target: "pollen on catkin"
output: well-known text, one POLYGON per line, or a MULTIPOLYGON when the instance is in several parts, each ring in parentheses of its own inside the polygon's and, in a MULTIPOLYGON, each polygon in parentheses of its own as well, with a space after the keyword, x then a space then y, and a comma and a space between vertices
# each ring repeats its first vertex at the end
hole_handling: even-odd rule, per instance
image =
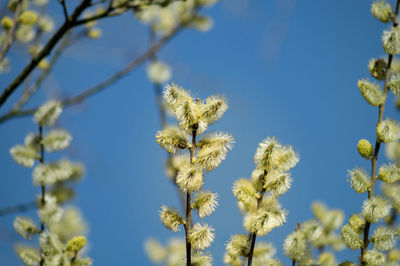
POLYGON ((391 76, 390 83, 389 87, 392 92, 395 96, 400 96, 400 74, 395 74, 391 76))
POLYGON ((393 27, 389 30, 384 31, 382 37, 383 43, 383 47, 386 53, 393 55, 396 55, 400 53, 400 32, 398 28, 397 27, 393 27))
POLYGON ((369 62, 368 67, 370 71, 371 76, 381 81, 385 79, 387 64, 385 60, 381 59, 376 59, 372 58, 369 62))
POLYGON ((371 240, 374 244, 374 248, 381 251, 386 251, 392 249, 394 246, 396 241, 395 240, 396 233, 394 229, 388 226, 381 226, 376 229, 373 234, 371 238, 371 240))
POLYGON ((360 236, 360 233, 355 231, 350 225, 344 225, 342 228, 341 233, 342 239, 347 247, 353 250, 356 250, 362 247, 363 245, 363 241, 360 236))
POLYGON ((34 114, 34 121, 40 125, 43 126, 51 126, 55 123, 62 111, 61 103, 57 101, 53 100, 51 100, 41 105, 38 109, 34 114))
POLYGON ((78 236, 74 237, 67 242, 66 248, 69 252, 70 251, 76 252, 82 249, 85 245, 87 240, 86 237, 82 236, 78 236))
POLYGON ((170 208, 167 207, 163 205, 160 212, 159 213, 161 221, 164 225, 167 228, 175 232, 179 230, 180 225, 185 223, 183 219, 176 209, 170 208))
POLYGON ((183 192, 187 192, 191 193, 200 190, 203 185, 203 170, 201 167, 190 165, 183 165, 179 170, 177 174, 176 181, 176 183, 183 192))
POLYGON ((362 79, 358 81, 358 87, 362 95, 367 102, 373 106, 377 106, 381 104, 383 100, 383 92, 380 85, 376 83, 372 82, 368 79, 362 79))
POLYGON ((385 265, 386 261, 386 255, 376 250, 368 250, 364 256, 364 260, 368 266, 378 266, 385 265))
POLYGON ((378 124, 376 129, 378 137, 381 142, 388 143, 397 141, 400 137, 400 127, 399 123, 394 120, 387 118, 378 124))
POLYGON ((199 224, 201 223, 196 223, 191 229, 189 239, 193 247, 193 248, 202 250, 209 247, 213 241, 214 239, 214 229, 210 226, 206 224, 204 225, 199 224))
POLYGON ((391 5, 386 1, 384 0, 377 0, 373 2, 371 6, 371 12, 374 17, 380 21, 386 23, 391 21, 393 16, 393 13, 391 5))
POLYGON ((360 139, 357 145, 357 149, 360 155, 366 159, 371 159, 373 154, 373 151, 374 149, 372 145, 369 141, 365 139, 360 139))
POLYGON ((218 198, 218 194, 209 192, 200 191, 200 192, 196 194, 194 199, 193 201, 192 208, 197 209, 199 214, 199 217, 202 218, 206 216, 208 216, 213 213, 215 209, 218 205, 217 198, 218 198))
POLYGON ((3 29, 7 31, 13 27, 14 23, 13 19, 8 16, 4 16, 1 20, 1 25, 3 29))
POLYGON ((388 164, 384 164, 380 166, 378 174, 378 178, 386 183, 391 184, 396 182, 400 180, 400 169, 396 164, 390 163, 388 164))
POLYGON ((243 178, 236 181, 235 181, 233 186, 232 191, 237 200, 243 203, 248 209, 253 210, 257 207, 257 202, 258 194, 253 185, 249 180, 243 178))
POLYGON ((371 182, 368 175, 364 169, 358 168, 356 168, 348 172, 348 176, 350 179, 350 183, 352 188, 358 193, 363 193, 367 191, 371 185, 371 182))
POLYGON ((388 215, 389 215, 390 209, 391 209, 390 202, 384 199, 379 196, 375 196, 368 199, 366 199, 363 203, 362 209, 363 207, 362 213, 364 217, 367 221, 372 223, 376 223, 380 220, 388 215))

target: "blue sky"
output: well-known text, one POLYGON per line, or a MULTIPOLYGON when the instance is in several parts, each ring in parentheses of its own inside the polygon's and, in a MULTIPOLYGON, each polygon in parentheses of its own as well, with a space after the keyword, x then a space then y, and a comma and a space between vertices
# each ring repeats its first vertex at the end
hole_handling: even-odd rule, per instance
MULTIPOLYGON (((252 158, 258 143, 268 136, 275 136, 284 144, 291 144, 300 155, 300 162, 292 171, 293 187, 280 201, 289 213, 287 223, 261 239, 273 242, 278 250, 278 257, 285 263, 289 263, 281 251, 284 238, 295 228, 297 222, 311 218, 310 206, 313 201, 320 200, 330 207, 343 209, 347 217, 358 210, 366 196, 357 194, 350 188, 346 175, 348 170, 356 166, 369 168, 369 163, 358 155, 356 145, 359 139, 366 138, 374 142, 378 110, 364 101, 356 86, 357 80, 369 76, 367 65, 370 58, 384 56, 381 41, 382 30, 388 27, 374 19, 369 13, 371 1, 340 1, 284 0, 262 1, 224 0, 204 12, 213 18, 215 24, 211 32, 205 33, 189 30, 183 32, 162 50, 159 56, 173 67, 173 81, 192 91, 201 98, 214 94, 224 94, 229 100, 229 109, 221 120, 209 129, 226 131, 234 136, 236 144, 223 163, 207 176, 205 188, 221 195, 219 206, 214 214, 205 220, 216 229, 216 239, 209 250, 214 256, 214 265, 221 265, 224 246, 231 234, 243 232, 241 217, 231 190, 233 182, 240 177, 249 177, 254 167, 252 158)), ((89 240, 90 246, 89 254, 97 265, 149 265, 142 243, 148 236, 156 237, 164 243, 171 237, 183 236, 183 232, 171 233, 159 222, 158 211, 162 204, 179 207, 174 188, 164 174, 165 153, 155 141, 154 135, 160 127, 154 92, 142 66, 109 89, 89 99, 85 103, 65 110, 57 126, 69 129, 74 138, 72 145, 65 153, 68 158, 81 161, 86 165, 87 174, 84 180, 76 186, 77 196, 73 203, 80 207, 90 226, 89 240)), ((121 17, 100 22, 104 37, 99 40, 84 41, 68 50, 30 105, 34 107, 53 95, 72 95, 106 78, 144 50, 148 44, 147 28, 136 21, 130 13, 121 17)), ((3 184, 0 188, 0 207, 30 201, 38 191, 32 184, 30 170, 17 165, 9 155, 9 150, 15 143, 21 143, 28 132, 37 130, 31 118, 21 118, 0 125, 0 161, 3 184)), ((5 265, 20 265, 10 246, 19 238, 11 226, 14 216, 0 217, 0 256, 5 265)), ((4 87, 27 61, 22 49, 18 48, 10 52, 14 68, 9 74, 0 76, 0 84, 4 87)), ((388 100, 385 116, 397 119, 398 115, 392 95, 388 100)), ((359 251, 337 253, 340 260, 355 260, 359 251)), ((56 2, 49 7, 61 16, 56 2)), ((27 214, 36 217, 35 211, 27 214)), ((8 103, 0 112, 10 107, 8 103)))

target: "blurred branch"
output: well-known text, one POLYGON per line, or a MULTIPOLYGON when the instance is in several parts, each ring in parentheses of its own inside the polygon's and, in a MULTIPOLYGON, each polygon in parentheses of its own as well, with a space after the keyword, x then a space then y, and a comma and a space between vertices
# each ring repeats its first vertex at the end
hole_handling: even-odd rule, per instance
POLYGON ((3 216, 12 214, 16 213, 25 212, 36 208, 36 202, 34 201, 26 203, 25 203, 13 206, 2 208, 4 209, 0 209, 0 216, 3 216))
POLYGON ((69 30, 75 26, 75 23, 81 14, 90 4, 92 0, 83 0, 79 6, 75 10, 71 16, 70 16, 68 21, 65 21, 62 25, 57 31, 49 40, 43 48, 31 61, 20 73, 12 82, 8 85, 0 96, 0 108, 10 96, 36 67, 43 58, 50 54, 50 53, 54 47, 58 42, 69 30))
POLYGON ((15 30, 17 26, 18 23, 17 23, 21 9, 21 0, 19 0, 16 6, 16 7, 13 19, 13 23, 10 29, 8 30, 4 44, 0 52, 0 62, 2 62, 13 41, 14 40, 15 30))
MULTIPOLYGON (((65 99, 61 101, 63 106, 66 107, 72 105, 77 104, 83 101, 87 98, 107 88, 112 85, 131 72, 143 63, 150 58, 159 50, 171 39, 179 33, 183 29, 182 25, 178 25, 169 33, 161 38, 158 42, 153 45, 144 53, 129 63, 128 65, 105 80, 92 87, 81 93, 73 97, 65 99)), ((33 114, 38 108, 32 108, 15 112, 11 114, 7 114, 0 117, 0 124, 12 118, 27 116, 33 114)))
POLYGON ((58 1, 61 5, 63 9, 64 17, 65 15, 65 20, 68 21, 69 19, 68 13, 66 5, 65 0, 58 0, 58 1))
MULTIPOLYGON (((42 59, 48 55, 59 41, 68 31, 74 27, 84 24, 93 20, 97 20, 102 18, 119 15, 123 13, 119 10, 124 7, 128 7, 129 2, 124 2, 123 4, 116 6, 109 5, 108 9, 104 12, 100 14, 86 19, 78 20, 79 16, 82 14, 85 9, 91 6, 91 0, 83 0, 81 3, 68 18, 57 31, 49 40, 43 48, 20 73, 12 82, 8 85, 0 96, 0 108, 11 95, 24 81, 28 76, 37 66, 42 59), (118 12, 111 13, 116 10, 118 12)), ((112 3, 112 0, 109 1, 112 3)))
POLYGON ((18 116, 20 110, 29 100, 37 90, 50 73, 53 67, 58 60, 62 53, 67 47, 71 45, 77 41, 82 37, 86 35, 84 31, 69 39, 70 34, 64 35, 64 39, 60 45, 55 52, 49 63, 48 69, 44 70, 31 87, 25 90, 21 97, 14 105, 10 111, 0 117, 0 122, 4 121, 14 116, 18 116))

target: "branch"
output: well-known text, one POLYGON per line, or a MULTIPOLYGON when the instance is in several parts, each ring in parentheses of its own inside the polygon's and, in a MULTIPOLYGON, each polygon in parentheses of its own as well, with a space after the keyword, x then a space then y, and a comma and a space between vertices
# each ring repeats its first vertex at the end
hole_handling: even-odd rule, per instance
POLYGON ((61 5, 63 9, 64 17, 65 15, 65 20, 68 21, 69 19, 68 13, 66 5, 65 0, 58 0, 58 1, 61 5))
MULTIPOLYGON (((255 232, 250 235, 250 248, 248 256, 248 266, 250 266, 252 265, 252 261, 254 252, 255 244, 256 240, 257 232, 255 232)), ((263 188, 260 193, 260 197, 257 200, 257 210, 260 208, 263 197, 267 189, 263 188)), ((266 175, 266 171, 264 171, 264 175, 266 175)))
POLYGON ((4 209, 0 209, 0 216, 10 215, 11 214, 28 211, 32 209, 35 209, 37 206, 35 201, 30 202, 13 206, 2 208, 4 209))
POLYGON ((83 0, 81 4, 77 7, 71 16, 70 16, 68 21, 66 21, 50 39, 45 46, 40 52, 39 54, 34 57, 31 61, 3 92, 0 96, 0 108, 10 96, 35 68, 44 57, 50 54, 50 53, 54 47, 58 42, 71 28, 75 26, 74 24, 80 15, 90 4, 91 0, 83 0))
MULTIPOLYGON (((376 175, 378 156, 381 144, 381 143, 377 134, 373 156, 371 160, 371 186, 368 192, 368 199, 370 199, 374 196, 374 192, 377 179, 376 175)), ((384 100, 382 104, 379 105, 379 115, 377 125, 383 120, 384 111, 385 107, 386 100, 389 89, 389 82, 390 70, 393 58, 393 54, 389 54, 388 59, 388 63, 385 74, 384 88, 384 92, 383 96, 384 100)), ((363 246, 361 249, 361 265, 365 265, 364 256, 368 248, 370 242, 369 237, 369 232, 371 223, 367 221, 364 228, 363 237, 363 246)), ((397 0, 395 11, 393 18, 393 27, 398 27, 398 22, 397 18, 399 13, 400 0, 397 0)))
MULTIPOLYGON (((150 58, 159 50, 170 40, 175 36, 183 29, 182 26, 178 26, 162 38, 156 43, 152 46, 143 54, 132 61, 126 66, 122 69, 103 81, 81 93, 76 96, 62 100, 62 105, 65 107, 72 105, 77 104, 83 101, 87 98, 107 88, 115 83, 135 69, 139 66, 149 58, 150 58)), ((38 107, 34 108, 11 113, 6 114, 0 117, 0 124, 12 118, 18 117, 22 117, 27 116, 32 114, 36 111, 38 107)))
POLYGON ((7 33, 6 39, 2 48, 0 52, 0 62, 2 62, 12 43, 14 39, 15 31, 16 28, 18 23, 17 24, 18 19, 21 9, 21 0, 17 3, 13 19, 13 24, 7 33))

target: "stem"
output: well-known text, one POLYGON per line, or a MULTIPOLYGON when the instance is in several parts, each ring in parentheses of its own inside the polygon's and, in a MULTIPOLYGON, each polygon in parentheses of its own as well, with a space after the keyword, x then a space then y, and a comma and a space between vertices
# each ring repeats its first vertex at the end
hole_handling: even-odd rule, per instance
MULTIPOLYGON (((41 165, 45 164, 44 163, 44 145, 42 144, 43 134, 43 128, 40 124, 39 127, 39 134, 40 152, 40 156, 39 160, 41 165)), ((44 184, 42 184, 41 187, 41 204, 40 208, 43 208, 45 205, 45 197, 46 189, 44 184)), ((43 220, 41 220, 41 229, 39 233, 40 234, 44 232, 45 228, 45 224, 43 220)), ((42 253, 41 255, 40 266, 44 265, 45 259, 45 257, 42 251, 41 252, 42 253)))
POLYGON ((36 67, 43 58, 50 54, 52 50, 61 38, 72 28, 77 25, 76 22, 78 18, 81 14, 90 4, 92 0, 83 0, 79 6, 75 10, 71 16, 70 16, 68 21, 64 22, 57 32, 52 36, 44 47, 37 56, 33 57, 31 61, 20 73, 12 82, 8 85, 0 96, 0 108, 10 96, 36 67))
MULTIPOLYGON (((44 145, 42 144, 43 134, 43 128, 40 124, 39 126, 39 134, 40 152, 40 156, 39 160, 42 165, 44 164, 44 145)), ((45 197, 46 189, 44 184, 42 184, 41 187, 41 208, 43 208, 45 204, 45 197)), ((43 232, 45 228, 45 225, 43 221, 41 221, 41 232, 43 232)))
POLYGON ((19 0, 16 6, 16 7, 13 19, 13 24, 9 30, 8 30, 5 42, 0 52, 0 62, 2 62, 12 43, 14 39, 15 33, 16 27, 17 29, 18 19, 20 14, 21 8, 21 0, 19 0))
MULTIPOLYGON (((191 210, 192 212, 191 203, 191 193, 187 191, 186 198, 186 222, 184 228, 185 228, 186 248, 186 256, 187 266, 191 266, 191 244, 189 239, 191 226, 191 210)), ((193 166, 193 160, 195 153, 197 145, 196 144, 196 140, 197 128, 192 130, 192 145, 190 148, 190 162, 193 166)))
POLYGON ((296 262, 295 260, 292 260, 292 266, 295 266, 296 262))
POLYGON ((26 203, 25 203, 12 206, 3 208, 4 209, 0 209, 0 216, 3 216, 16 213, 28 211, 32 209, 36 208, 36 202, 34 201, 26 203))
MULTIPOLYGON (((248 256, 248 266, 250 266, 252 265, 252 261, 254 250, 256 240, 257 232, 253 232, 250 237, 251 241, 250 246, 250 250, 248 256)), ((267 191, 263 188, 261 191, 260 196, 257 200, 257 210, 260 208, 261 202, 265 192, 267 191)), ((266 175, 266 171, 264 171, 264 175, 266 175)))
MULTIPOLYGON (((371 160, 371 186, 368 192, 368 199, 371 199, 374 195, 375 187, 377 179, 376 173, 378 158, 379 151, 380 149, 381 143, 378 136, 376 136, 376 140, 375 145, 373 156, 371 160)), ((386 100, 389 89, 388 82, 389 84, 390 69, 392 64, 393 56, 392 54, 389 54, 388 59, 388 63, 385 75, 383 101, 379 106, 379 113, 377 125, 383 120, 384 111, 385 107, 386 100)), ((363 237, 363 246, 361 249, 361 265, 365 265, 364 256, 368 248, 369 242, 369 232, 371 223, 367 221, 364 228, 363 237)), ((399 11, 400 0, 397 0, 395 11, 393 18, 393 27, 397 27, 398 23, 397 18, 399 11)))

